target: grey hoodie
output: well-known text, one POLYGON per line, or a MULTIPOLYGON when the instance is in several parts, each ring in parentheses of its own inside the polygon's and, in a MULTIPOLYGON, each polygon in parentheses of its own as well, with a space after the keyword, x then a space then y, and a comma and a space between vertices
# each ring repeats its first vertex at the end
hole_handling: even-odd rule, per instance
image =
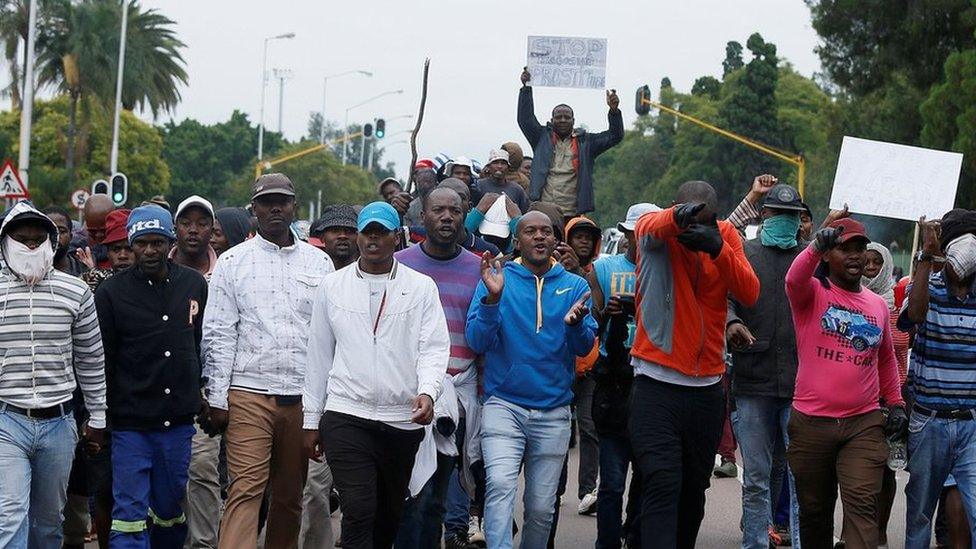
MULTIPOLYGON (((77 382, 82 391, 93 428, 104 428, 106 407, 104 357, 93 296, 87 285, 81 280, 51 268, 46 276, 34 286, 30 286, 4 265, 0 271, 0 384, 0 403, 28 409, 46 408, 70 401, 77 382)), ((0 240, 4 237, 12 222, 19 219, 34 218, 46 222, 55 243, 57 239, 57 226, 28 202, 20 202, 11 209, 0 224, 0 240)))

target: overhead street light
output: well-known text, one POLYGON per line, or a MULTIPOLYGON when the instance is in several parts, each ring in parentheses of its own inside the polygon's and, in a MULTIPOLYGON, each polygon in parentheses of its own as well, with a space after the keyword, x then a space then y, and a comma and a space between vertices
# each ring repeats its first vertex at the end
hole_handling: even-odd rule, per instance
POLYGON ((382 93, 367 99, 350 107, 345 110, 345 118, 343 130, 344 137, 343 144, 343 149, 342 162, 344 166, 347 160, 348 138, 348 124, 349 112, 354 109, 386 96, 390 95, 401 94, 403 93, 404 89, 398 89, 385 92, 382 93))
POLYGON ((320 131, 320 143, 324 144, 325 142, 326 103, 326 98, 327 84, 328 80, 348 75, 359 74, 368 77, 372 77, 374 73, 364 70, 350 70, 326 76, 323 79, 323 89, 322 114, 322 121, 320 131))
POLYGON ((263 45, 262 71, 261 82, 261 96, 260 105, 258 151, 257 153, 259 162, 263 157, 264 114, 265 100, 265 92, 267 81, 267 53, 269 41, 283 39, 293 39, 295 35, 294 31, 282 34, 265 38, 263 45))

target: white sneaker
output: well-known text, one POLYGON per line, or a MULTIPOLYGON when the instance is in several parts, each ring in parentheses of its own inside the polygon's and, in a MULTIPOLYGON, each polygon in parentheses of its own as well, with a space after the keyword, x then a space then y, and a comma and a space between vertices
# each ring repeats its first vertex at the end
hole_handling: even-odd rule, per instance
POLYGON ((473 546, 483 548, 487 547, 486 539, 482 527, 482 518, 473 515, 469 517, 468 540, 469 544, 473 546))
POLYGON ((582 499, 578 507, 578 514, 583 515, 590 515, 595 514, 598 500, 597 493, 597 489, 595 489, 591 492, 586 494, 582 499))

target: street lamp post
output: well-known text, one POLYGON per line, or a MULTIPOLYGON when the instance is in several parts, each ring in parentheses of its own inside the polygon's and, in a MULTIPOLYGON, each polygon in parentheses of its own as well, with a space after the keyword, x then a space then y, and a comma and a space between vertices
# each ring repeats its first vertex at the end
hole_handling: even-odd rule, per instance
POLYGON ((343 149, 342 162, 344 166, 347 160, 348 140, 348 119, 350 110, 366 104, 388 95, 398 94, 402 94, 404 90, 401 89, 397 90, 393 90, 382 93, 361 102, 350 107, 345 110, 345 115, 343 131, 344 138, 343 141, 343 149))
POLYGON ((372 77, 372 72, 361 70, 352 70, 326 76, 324 77, 323 82, 322 120, 320 131, 320 143, 324 145, 325 141, 326 105, 327 82, 331 78, 336 78, 347 75, 354 74, 360 74, 368 77, 372 77))
POLYGON ((34 86, 33 78, 35 59, 35 52, 37 9, 38 0, 31 0, 28 9, 28 34, 25 46, 26 50, 27 61, 23 77, 23 88, 19 137, 18 171, 25 187, 29 186, 29 173, 30 143, 32 128, 32 117, 34 86))
POLYGON ((265 100, 265 92, 267 81, 267 56, 268 42, 272 40, 283 39, 291 39, 295 37, 295 32, 291 32, 283 34, 265 38, 263 46, 262 72, 261 81, 261 98, 260 105, 258 151, 257 153, 259 162, 263 157, 264 114, 265 100))
POLYGON ((113 135, 110 158, 110 174, 117 173, 120 118, 122 92, 127 32, 127 17, 129 4, 127 0, 122 0, 122 9, 119 54, 117 73, 117 81, 113 127, 113 135))

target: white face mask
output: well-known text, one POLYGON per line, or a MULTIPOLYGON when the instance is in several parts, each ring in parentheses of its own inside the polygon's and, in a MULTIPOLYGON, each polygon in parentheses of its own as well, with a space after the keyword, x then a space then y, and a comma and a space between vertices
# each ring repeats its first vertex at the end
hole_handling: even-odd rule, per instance
POLYGON ((976 235, 970 234, 966 234, 951 241, 946 248, 946 261, 960 280, 965 279, 976 271, 976 235))
POLYGON ((32 286, 41 280, 53 266, 54 250, 48 240, 33 250, 9 236, 5 236, 2 243, 4 258, 9 268, 26 282, 32 286))

